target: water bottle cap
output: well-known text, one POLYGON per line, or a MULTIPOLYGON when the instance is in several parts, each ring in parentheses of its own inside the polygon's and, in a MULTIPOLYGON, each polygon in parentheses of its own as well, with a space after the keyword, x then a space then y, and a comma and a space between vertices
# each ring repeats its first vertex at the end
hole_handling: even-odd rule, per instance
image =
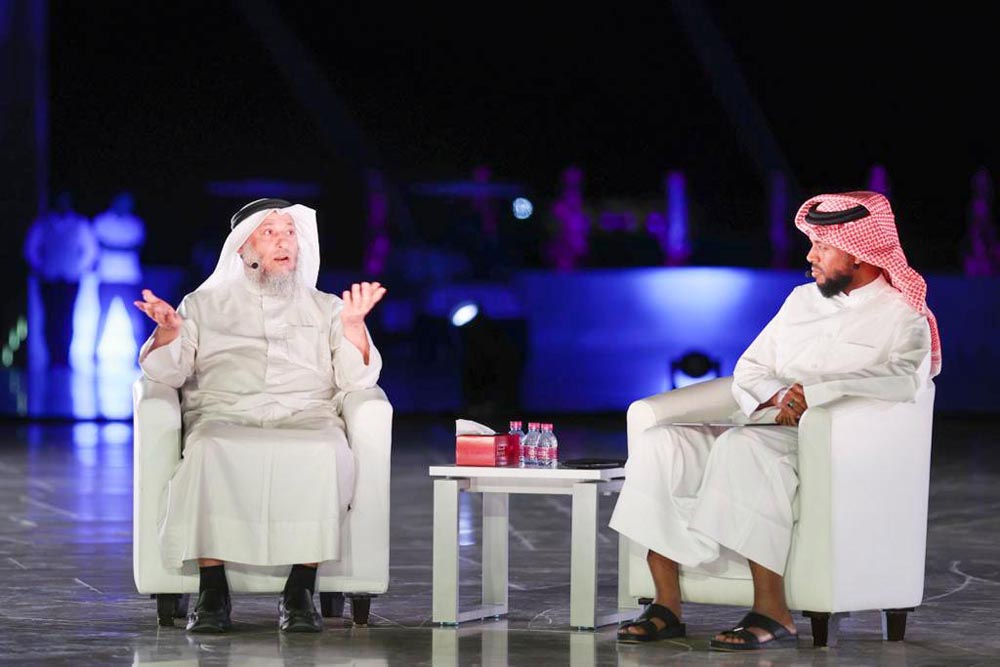
POLYGON ((511 429, 518 429, 522 426, 522 422, 520 421, 511 421, 510 420, 509 425, 511 429))
POLYGON ((537 430, 540 428, 540 424, 537 422, 529 422, 529 429, 533 430, 537 430))

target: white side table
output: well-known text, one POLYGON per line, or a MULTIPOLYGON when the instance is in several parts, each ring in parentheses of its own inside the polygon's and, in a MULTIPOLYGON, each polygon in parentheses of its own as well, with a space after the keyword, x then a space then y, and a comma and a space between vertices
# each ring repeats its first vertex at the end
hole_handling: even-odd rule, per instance
POLYGON ((572 496, 571 573, 571 601, 570 624, 576 628, 591 629, 630 618, 638 607, 636 600, 628 596, 628 546, 626 537, 619 536, 618 563, 618 611, 600 616, 596 613, 598 502, 599 495, 620 491, 624 478, 624 468, 593 469, 493 467, 443 465, 429 467, 429 475, 434 478, 433 579, 432 621, 436 623, 449 625, 508 614, 508 500, 510 494, 555 494, 572 496), (459 535, 458 531, 459 493, 483 493, 482 560, 482 605, 473 609, 459 611, 459 535))

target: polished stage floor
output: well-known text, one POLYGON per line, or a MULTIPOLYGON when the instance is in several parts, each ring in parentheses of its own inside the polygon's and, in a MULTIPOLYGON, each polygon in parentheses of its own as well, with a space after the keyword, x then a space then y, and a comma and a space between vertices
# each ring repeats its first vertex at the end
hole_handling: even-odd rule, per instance
MULTIPOLYGON (((445 420, 398 419, 394 442, 391 581, 389 593, 373 601, 371 626, 355 627, 340 619, 328 619, 325 633, 312 636, 284 636, 276 631, 276 596, 235 597, 233 633, 216 637, 189 637, 182 628, 158 628, 153 601, 134 592, 131 567, 131 426, 121 422, 94 423, 0 424, 0 661, 13 664, 330 665, 623 665, 891 665, 895 666, 996 665, 1000 660, 1000 639, 994 616, 1000 609, 1000 419, 937 419, 931 488, 925 603, 909 619, 906 643, 883 643, 877 612, 856 613, 842 624, 840 643, 836 648, 812 649, 808 621, 799 618, 800 642, 797 651, 720 654, 707 651, 710 634, 739 620, 742 609, 694 605, 685 609, 690 638, 647 645, 617 646, 613 626, 585 633, 569 629, 569 497, 511 497, 511 612, 508 619, 470 623, 457 628, 435 628, 430 621, 432 494, 427 465, 450 462, 450 424, 445 420)), ((566 418, 557 421, 564 456, 624 456, 624 419, 566 418)), ((462 581, 471 603, 479 588, 478 503, 471 497, 460 513, 462 581)), ((610 606, 614 593, 615 540, 606 527, 600 537, 601 603, 610 606)), ((604 499, 601 512, 606 526, 612 499, 604 499)))

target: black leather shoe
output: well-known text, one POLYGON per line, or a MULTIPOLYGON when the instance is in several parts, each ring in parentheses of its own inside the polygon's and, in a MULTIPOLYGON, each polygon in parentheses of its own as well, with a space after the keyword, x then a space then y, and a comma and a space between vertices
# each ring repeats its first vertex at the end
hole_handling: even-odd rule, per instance
POLYGON ((312 593, 308 589, 301 588, 283 592, 279 605, 279 629, 284 632, 320 632, 323 628, 322 618, 314 606, 312 593))
POLYGON ((223 633, 231 630, 231 600, 229 595, 218 590, 208 589, 200 593, 194 611, 188 616, 187 631, 195 633, 223 633))

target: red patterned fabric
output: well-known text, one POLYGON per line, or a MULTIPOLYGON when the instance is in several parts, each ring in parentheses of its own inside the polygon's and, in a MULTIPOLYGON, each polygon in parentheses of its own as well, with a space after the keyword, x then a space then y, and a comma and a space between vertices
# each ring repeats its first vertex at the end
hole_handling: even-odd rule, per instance
POLYGON ((899 290, 916 310, 927 317, 931 334, 931 376, 940 373, 942 360, 939 333, 936 319, 926 304, 926 283, 922 276, 909 266, 899 240, 894 217, 889 201, 880 193, 865 191, 818 195, 808 200, 800 207, 795 218, 795 225, 812 240, 831 245, 883 270, 892 286, 899 290), (870 213, 866 217, 842 224, 814 225, 805 221, 806 214, 817 204, 817 213, 844 211, 861 205, 870 213))

